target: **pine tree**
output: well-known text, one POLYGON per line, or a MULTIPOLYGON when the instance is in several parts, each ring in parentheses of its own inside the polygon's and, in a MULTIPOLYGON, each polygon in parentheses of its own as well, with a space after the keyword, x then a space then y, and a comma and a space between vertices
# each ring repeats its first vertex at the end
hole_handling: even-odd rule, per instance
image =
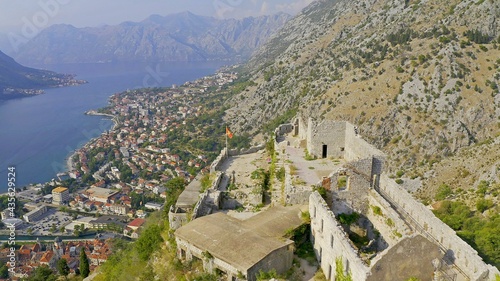
POLYGON ((70 270, 70 269, 67 263, 66 259, 62 258, 57 263, 57 267, 59 274, 63 276, 67 276, 69 274, 70 270))
POLYGON ((89 264, 88 258, 87 258, 84 247, 82 247, 80 253, 80 268, 79 266, 81 276, 85 278, 88 277, 89 273, 90 273, 89 264))

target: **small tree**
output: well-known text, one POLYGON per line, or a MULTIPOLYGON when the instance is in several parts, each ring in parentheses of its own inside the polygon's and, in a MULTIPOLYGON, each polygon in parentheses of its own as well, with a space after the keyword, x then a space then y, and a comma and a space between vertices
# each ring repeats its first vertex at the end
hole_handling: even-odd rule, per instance
POLYGON ((83 247, 81 248, 80 257, 80 273, 84 278, 88 277, 89 273, 90 273, 89 262, 87 256, 85 252, 85 248, 83 247))
POLYGON ((57 269, 60 275, 65 276, 69 275, 70 269, 67 263, 66 259, 62 258, 57 263, 57 269))
POLYGON ((9 278, 9 274, 7 265, 5 263, 4 266, 3 264, 1 268, 0 266, 0 278, 4 278, 5 279, 9 278))

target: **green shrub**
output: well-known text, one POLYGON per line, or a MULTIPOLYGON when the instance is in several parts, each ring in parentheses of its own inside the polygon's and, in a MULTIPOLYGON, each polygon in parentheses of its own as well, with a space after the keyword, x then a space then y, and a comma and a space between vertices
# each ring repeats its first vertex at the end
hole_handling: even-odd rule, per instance
POLYGON ((354 212, 350 214, 348 214, 342 213, 338 215, 338 220, 339 220, 341 224, 350 225, 358 220, 360 216, 358 213, 354 212))
POLYGON ((476 209, 481 213, 494 206, 492 200, 486 199, 479 199, 476 203, 476 209))
POLYGON ((444 184, 443 184, 441 185, 440 185, 435 196, 435 199, 439 201, 445 199, 452 194, 452 190, 451 189, 448 185, 444 184))

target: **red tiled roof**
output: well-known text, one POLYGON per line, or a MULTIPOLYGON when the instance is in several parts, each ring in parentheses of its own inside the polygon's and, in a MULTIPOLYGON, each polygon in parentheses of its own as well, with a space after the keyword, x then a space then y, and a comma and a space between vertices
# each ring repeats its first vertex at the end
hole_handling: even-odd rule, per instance
POLYGON ((52 251, 49 251, 45 252, 40 260, 41 263, 49 263, 52 258, 54 254, 52 251))
POLYGON ((139 227, 144 224, 145 220, 140 218, 137 218, 135 219, 126 226, 133 227, 139 227))

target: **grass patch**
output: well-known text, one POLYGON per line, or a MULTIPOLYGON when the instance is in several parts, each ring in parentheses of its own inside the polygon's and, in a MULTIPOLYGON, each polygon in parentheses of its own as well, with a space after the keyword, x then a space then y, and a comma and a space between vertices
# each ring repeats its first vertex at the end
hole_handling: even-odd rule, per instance
POLYGON ((375 215, 382 216, 383 216, 383 214, 381 208, 377 206, 372 206, 374 205, 370 206, 372 210, 372 211, 375 215))
POLYGON ((340 213, 337 218, 339 220, 341 224, 350 225, 356 222, 357 222, 360 217, 360 216, 358 213, 354 212, 350 214, 340 213))

